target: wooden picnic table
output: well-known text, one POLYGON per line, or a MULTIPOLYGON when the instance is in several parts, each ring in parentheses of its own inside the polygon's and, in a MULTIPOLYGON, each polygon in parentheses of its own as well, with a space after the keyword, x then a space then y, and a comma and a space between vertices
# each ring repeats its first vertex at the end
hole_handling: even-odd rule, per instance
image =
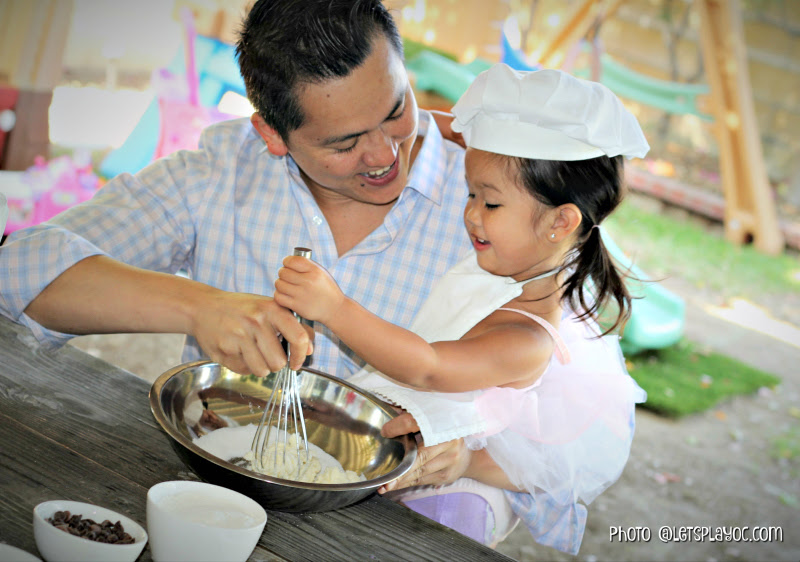
MULTIPOLYGON (((37 348, 28 329, 0 316, 0 541, 38 555, 33 534, 32 510, 39 502, 56 499, 83 501, 119 511, 145 526, 147 489, 161 481, 198 479, 172 448, 169 436, 159 427, 148 406, 149 382, 68 345, 55 352, 37 348)), ((332 512, 297 514, 268 511, 268 524, 250 560, 496 560, 511 560, 503 555, 377 494, 351 506, 332 512)), ((138 560, 152 560, 148 545, 138 560)))

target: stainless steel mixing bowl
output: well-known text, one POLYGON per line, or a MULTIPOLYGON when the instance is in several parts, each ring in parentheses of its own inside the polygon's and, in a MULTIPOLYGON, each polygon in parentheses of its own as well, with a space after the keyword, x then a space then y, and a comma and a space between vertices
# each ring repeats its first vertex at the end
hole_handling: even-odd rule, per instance
POLYGON ((151 409, 157 421, 170 437, 173 447, 190 467, 204 480, 237 490, 251 497, 268 509, 290 512, 325 511, 337 509, 356 502, 369 495, 382 485, 399 477, 411 467, 417 455, 416 443, 410 436, 394 439, 382 437, 379 429, 396 414, 389 405, 368 393, 332 376, 310 369, 302 369, 300 391, 309 440, 337 459, 345 468, 365 475, 366 481, 343 484, 320 484, 292 481, 256 473, 214 456, 193 443, 193 439, 225 425, 258 424, 262 411, 272 392, 273 374, 263 378, 239 375, 214 362, 198 361, 180 365, 162 374, 153 384, 149 394, 151 409))

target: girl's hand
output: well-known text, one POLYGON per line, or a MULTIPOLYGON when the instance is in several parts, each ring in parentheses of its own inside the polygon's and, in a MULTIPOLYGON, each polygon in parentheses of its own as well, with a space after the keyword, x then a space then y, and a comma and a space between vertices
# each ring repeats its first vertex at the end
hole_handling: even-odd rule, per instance
POLYGON ((276 279, 274 299, 280 305, 294 311, 303 318, 324 323, 335 316, 337 310, 341 307, 345 300, 345 296, 329 273, 319 265, 314 262, 303 257, 295 256, 289 256, 284 259, 282 268, 277 272, 280 279, 276 279))
MULTIPOLYGON (((427 485, 442 485, 449 484, 462 477, 470 465, 471 452, 465 445, 462 438, 430 447, 422 446, 418 448, 417 458, 411 469, 399 478, 379 488, 378 493, 383 493, 412 486, 427 485)), ((404 413, 384 424, 381 433, 387 437, 393 437, 419 431, 418 425, 411 414, 404 413)))
POLYGON ((272 298, 250 294, 227 292, 209 288, 193 315, 190 335, 194 336, 205 353, 213 360, 238 373, 264 376, 285 366, 287 359, 277 335, 281 334, 289 343, 292 369, 299 369, 308 354, 312 352, 313 329, 298 322, 289 309, 279 306, 272 298))

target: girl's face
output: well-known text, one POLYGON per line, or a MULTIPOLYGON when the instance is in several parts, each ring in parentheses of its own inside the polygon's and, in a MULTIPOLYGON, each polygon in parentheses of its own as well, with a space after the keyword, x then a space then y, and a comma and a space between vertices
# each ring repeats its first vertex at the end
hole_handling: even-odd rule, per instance
POLYGON ((469 189, 468 201, 464 211, 464 219, 467 230, 477 254, 478 263, 481 268, 495 275, 511 277, 519 282, 549 270, 557 266, 555 246, 547 240, 551 217, 550 209, 536 200, 517 182, 517 172, 506 158, 481 150, 468 148, 465 159, 466 177, 469 189))

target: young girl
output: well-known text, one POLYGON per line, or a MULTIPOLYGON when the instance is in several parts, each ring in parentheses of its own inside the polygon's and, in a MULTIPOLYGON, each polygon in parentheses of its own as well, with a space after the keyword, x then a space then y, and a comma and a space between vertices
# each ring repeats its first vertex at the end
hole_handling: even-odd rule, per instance
POLYGON ((627 459, 633 431, 634 404, 644 400, 644 393, 626 373, 616 337, 600 336, 622 327, 629 313, 630 295, 603 244, 599 225, 622 201, 622 155, 643 157, 649 148, 635 119, 606 87, 551 70, 520 73, 501 63, 482 73, 455 106, 453 129, 463 133, 466 144, 466 175, 469 191, 463 220, 476 252, 444 275, 408 331, 380 319, 346 296, 323 268, 305 258, 287 257, 276 284, 275 301, 305 317, 325 324, 372 367, 349 379, 403 408, 414 416, 427 446, 464 436, 471 450, 485 449, 496 466, 474 471, 447 487, 402 490, 401 498, 408 506, 486 543, 497 544, 521 515, 539 542, 576 554, 585 526, 586 505, 618 478, 627 459), (603 332, 596 323, 600 312, 614 308, 603 332), (463 509, 474 502, 468 495, 484 498, 485 510, 463 509), (525 491, 528 495, 504 493, 499 490, 525 491))

